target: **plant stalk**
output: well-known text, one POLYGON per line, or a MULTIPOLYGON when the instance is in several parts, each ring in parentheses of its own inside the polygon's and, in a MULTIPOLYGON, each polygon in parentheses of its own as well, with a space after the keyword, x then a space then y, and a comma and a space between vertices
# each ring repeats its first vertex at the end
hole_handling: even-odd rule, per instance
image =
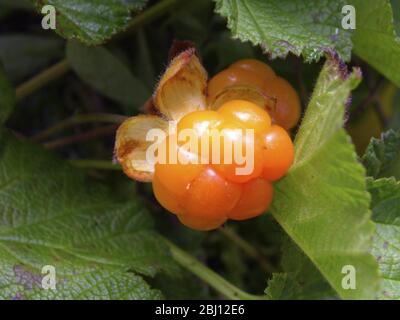
POLYGON ((45 130, 30 138, 29 140, 33 142, 39 142, 44 140, 54 134, 58 132, 73 126, 81 124, 103 122, 108 123, 119 124, 123 122, 127 117, 125 116, 112 114, 102 113, 93 113, 91 114, 77 114, 69 118, 59 122, 55 125, 45 130))
POLYGON ((76 167, 81 168, 97 169, 106 170, 110 170, 121 171, 121 166, 118 164, 116 164, 111 161, 100 160, 82 159, 76 159, 72 160, 69 160, 70 164, 71 164, 76 167))
POLYGON ((181 249, 171 242, 166 239, 165 240, 171 251, 172 256, 181 266, 185 268, 204 281, 211 287, 228 299, 235 300, 264 300, 267 298, 264 296, 254 295, 243 291, 235 286, 225 279, 210 269, 195 258, 181 249))
POLYGON ((16 95, 17 101, 19 101, 31 94, 37 91, 49 83, 57 79, 68 72, 70 68, 70 66, 67 60, 68 59, 64 59, 59 62, 45 70, 26 82, 17 87, 16 91, 16 95))
POLYGON ((275 268, 271 265, 259 251, 247 241, 241 237, 232 229, 228 227, 223 227, 219 229, 222 234, 230 240, 241 249, 245 253, 251 258, 257 261, 260 265, 260 266, 265 272, 270 273, 276 272, 275 268))
POLYGON ((43 146, 47 149, 55 149, 63 147, 69 145, 78 143, 105 136, 112 134, 114 134, 117 128, 114 124, 110 126, 100 127, 89 131, 70 136, 62 138, 52 141, 44 143, 43 146))

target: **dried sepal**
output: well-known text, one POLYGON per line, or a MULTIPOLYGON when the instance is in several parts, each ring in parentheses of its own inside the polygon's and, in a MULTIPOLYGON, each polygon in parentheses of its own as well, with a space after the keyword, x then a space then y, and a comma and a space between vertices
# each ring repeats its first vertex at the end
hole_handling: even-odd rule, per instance
POLYGON ((164 131, 168 130, 168 122, 158 116, 150 115, 140 115, 138 116, 130 117, 121 124, 117 131, 115 146, 115 155, 118 161, 121 165, 125 174, 131 178, 139 181, 148 182, 152 181, 154 170, 154 164, 148 161, 146 154, 147 148, 155 141, 147 141, 146 136, 150 129, 158 128, 164 131))
POLYGON ((170 48, 168 55, 168 63, 169 63, 177 56, 183 52, 190 49, 194 50, 195 53, 198 57, 197 49, 196 51, 195 45, 192 41, 184 40, 180 40, 174 39, 170 48))
POLYGON ((161 79, 154 95, 154 102, 157 109, 168 118, 177 121, 186 114, 193 111, 206 109, 206 101, 205 94, 207 83, 207 74, 195 53, 195 49, 191 48, 182 52, 173 59, 161 79))
POLYGON ((224 104, 229 101, 234 100, 244 100, 249 101, 257 105, 266 110, 274 110, 276 103, 276 99, 265 94, 256 88, 251 86, 230 86, 220 92, 213 100, 214 101, 209 101, 210 109, 216 110, 224 104))
POLYGON ((156 107, 155 108, 154 102, 152 97, 150 97, 144 104, 140 109, 141 112, 145 114, 152 115, 154 115, 161 116, 159 112, 156 107))

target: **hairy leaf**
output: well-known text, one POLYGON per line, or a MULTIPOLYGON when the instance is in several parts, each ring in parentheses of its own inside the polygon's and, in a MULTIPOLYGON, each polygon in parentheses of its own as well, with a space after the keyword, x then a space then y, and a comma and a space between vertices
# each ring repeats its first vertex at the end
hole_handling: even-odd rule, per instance
POLYGON ((56 32, 67 39, 76 39, 87 44, 94 45, 100 44, 126 28, 131 18, 130 14, 132 9, 137 10, 142 8, 146 2, 145 0, 33 0, 40 12, 44 5, 52 5, 56 9, 57 15, 57 23, 56 32))
POLYGON ((390 2, 389 0, 352 0, 348 2, 355 6, 356 12, 356 29, 352 38, 354 45, 354 52, 384 75, 390 80, 398 86, 400 86, 400 74, 398 71, 400 68, 400 39, 396 34, 393 21, 393 14, 390 2))
POLYGON ((382 288, 379 298, 386 299, 400 299, 400 183, 392 178, 383 178, 378 180, 368 179, 367 182, 368 188, 372 198, 371 206, 373 213, 372 217, 376 225, 376 232, 374 236, 372 253, 376 256, 383 279, 382 288))
POLYGON ((118 201, 109 190, 91 181, 75 169, 37 147, 21 143, 5 134, 1 140, 0 163, 0 284, 2 298, 73 298, 110 299, 159 297, 159 293, 149 288, 140 275, 152 276, 160 270, 173 271, 167 248, 152 229, 152 222, 148 213, 137 199, 127 202, 118 201), (41 290, 42 268, 47 264, 55 267, 57 279, 57 291, 41 290))
POLYGON ((141 107, 151 94, 145 85, 134 76, 127 66, 108 50, 103 47, 88 47, 75 42, 68 42, 67 49, 67 57, 74 71, 78 74, 80 78, 106 96, 121 103, 128 108, 128 112, 133 113, 133 109, 141 107))
POLYGON ((341 27, 342 16, 341 9, 346 1, 332 1, 328 0, 314 1, 308 1, 296 0, 292 1, 272 0, 215 0, 217 4, 216 11, 227 19, 229 28, 232 32, 234 37, 260 46, 273 57, 284 57, 290 52, 298 56, 302 55, 307 61, 318 60, 326 50, 336 50, 344 60, 350 60, 352 43, 350 39, 351 33, 341 27))
POLYGON ((381 139, 372 138, 363 157, 363 162, 366 168, 368 175, 376 178, 393 176, 400 179, 400 131, 389 130, 381 135, 381 139))
POLYGON ((281 263, 284 273, 275 273, 268 283, 268 286, 265 292, 268 298, 272 300, 305 299, 319 299, 335 297, 335 293, 331 287, 311 261, 293 242, 286 238, 282 247, 283 254, 281 263))
POLYGON ((360 82, 360 72, 356 69, 348 76, 339 61, 330 57, 322 69, 300 129, 295 140, 295 162, 287 176, 276 185, 272 213, 277 220, 292 239, 311 260, 330 284, 342 298, 375 298, 379 280, 376 260, 368 252, 374 225, 370 222, 369 197, 365 183, 365 173, 362 165, 358 163, 354 148, 342 127, 344 114, 344 107, 350 92, 360 82), (341 270, 344 265, 353 265, 357 271, 357 290, 345 290, 341 284, 343 276, 341 270))

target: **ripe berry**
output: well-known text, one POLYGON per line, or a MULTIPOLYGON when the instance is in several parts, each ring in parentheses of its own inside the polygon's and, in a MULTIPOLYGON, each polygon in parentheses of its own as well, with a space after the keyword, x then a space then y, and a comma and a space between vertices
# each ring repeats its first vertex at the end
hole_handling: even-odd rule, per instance
POLYGON ((300 100, 297 93, 289 83, 284 79, 275 75, 274 71, 266 64, 260 61, 252 59, 244 59, 236 62, 224 70, 215 75, 209 82, 208 87, 208 100, 213 101, 217 95, 227 88, 234 85, 251 86, 260 90, 267 96, 275 101, 275 105, 267 110, 269 113, 274 123, 279 125, 288 130, 294 127, 300 119, 301 109, 300 100))
POLYGON ((254 59, 242 59, 232 64, 229 68, 236 69, 240 68, 251 72, 258 75, 258 77, 262 78, 264 82, 268 83, 269 82, 276 77, 276 75, 272 68, 270 67, 266 64, 258 60, 254 59))
POLYGON ((240 126, 240 121, 239 123, 227 120, 223 122, 219 128, 221 137, 220 144, 220 149, 221 161, 217 164, 212 164, 213 168, 226 179, 232 182, 242 183, 257 177, 261 174, 263 166, 262 150, 260 145, 254 134, 254 130, 252 136, 248 136, 243 126, 240 126))
POLYGON ((272 181, 279 179, 289 170, 294 158, 293 144, 287 130, 296 125, 300 115, 300 104, 297 94, 289 83, 277 76, 269 66, 257 60, 247 59, 238 61, 212 78, 207 85, 207 76, 193 49, 182 52, 174 59, 161 79, 153 98, 154 109, 163 115, 134 116, 126 120, 118 130, 115 149, 118 160, 129 177, 147 181, 152 180, 154 194, 158 202, 166 209, 175 214, 182 223, 190 228, 204 231, 218 228, 229 219, 242 220, 255 217, 266 211, 271 203, 273 195, 272 181), (150 138, 165 139, 161 142, 150 143, 148 134, 150 129, 156 129, 151 132, 150 138), (168 129, 168 119, 174 125, 168 129))
POLYGON ((273 189, 272 184, 268 181, 261 178, 251 180, 243 185, 243 190, 242 195, 238 202, 233 209, 233 210, 228 213, 228 218, 235 220, 244 220, 252 218, 257 216, 263 213, 267 209, 270 204, 272 200, 273 193, 273 189))
POLYGON ((187 145, 188 148, 195 148, 196 152, 202 157, 208 160, 211 153, 212 139, 212 131, 217 128, 222 122, 222 118, 220 114, 215 111, 208 110, 204 111, 193 112, 186 115, 178 122, 177 127, 177 134, 181 136, 187 133, 185 140, 180 142, 181 145, 190 143, 190 137, 195 138, 197 142, 196 145, 187 145), (189 129, 186 131, 184 130, 189 129))
POLYGON ((185 214, 181 214, 183 215, 178 215, 178 218, 181 223, 190 228, 193 229, 200 231, 207 231, 211 230, 216 229, 222 225, 224 224, 227 219, 225 218, 215 219, 217 220, 210 219, 206 219, 203 217, 198 217, 192 216, 185 214))
POLYGON ((186 191, 189 184, 195 178, 203 171, 204 165, 200 165, 198 156, 178 146, 176 146, 170 150, 171 141, 177 137, 175 136, 168 136, 164 143, 165 145, 163 150, 166 150, 166 159, 165 163, 159 162, 155 164, 155 171, 154 178, 165 183, 165 187, 170 191, 178 195, 183 195, 186 191), (170 153, 172 150, 176 155, 176 159, 170 159, 170 153))
POLYGON ((216 75, 210 80, 208 84, 207 93, 209 101, 214 100, 218 94, 226 88, 235 85, 251 85, 256 87, 261 90, 264 85, 264 80, 257 75, 250 71, 245 69, 239 68, 231 69, 229 68, 222 71, 216 75))
POLYGON ((219 175, 211 168, 206 168, 190 185, 185 195, 182 199, 182 205, 185 211, 184 214, 188 216, 201 218, 212 221, 227 219, 227 213, 234 208, 242 193, 242 185, 233 183, 227 181, 219 175))
POLYGON ((286 130, 279 126, 273 125, 262 137, 264 143, 263 148, 263 170, 262 177, 270 181, 274 181, 280 179, 288 170, 293 163, 294 155, 294 148, 291 139, 286 130))
POLYGON ((152 183, 153 192, 158 202, 165 208, 169 211, 175 214, 179 214, 183 212, 183 208, 180 206, 179 197, 179 196, 170 191, 170 189, 166 187, 166 184, 162 183, 160 179, 158 176, 154 176, 152 183))
MULTIPOLYGON (((176 156, 167 155, 165 163, 156 163, 153 181, 154 194, 161 205, 176 215, 183 224, 193 229, 205 231, 219 228, 227 219, 244 220, 258 216, 267 210, 272 200, 273 190, 271 182, 280 178, 286 173, 293 161, 294 153, 292 141, 286 130, 278 125, 271 125, 271 118, 267 111, 252 102, 241 100, 230 100, 215 111, 195 111, 184 116, 178 121, 176 133, 167 137, 162 145, 166 150, 175 152, 176 156), (183 134, 187 134, 184 141, 174 141, 183 134), (201 145, 206 142, 207 148, 201 145)), ((254 73, 254 63, 243 63, 235 66, 235 68, 254 73)))
POLYGON ((271 123, 271 119, 268 113, 253 103, 247 101, 241 100, 231 100, 223 105, 218 109, 218 113, 222 115, 225 120, 240 122, 240 124, 250 129, 254 129, 256 135, 264 131, 270 127, 271 123))
POLYGON ((278 77, 271 82, 264 86, 263 91, 270 97, 274 98, 276 101, 275 107, 267 111, 269 111, 274 123, 279 125, 287 130, 293 128, 298 122, 300 118, 301 109, 299 97, 297 93, 289 83, 285 79, 278 77))

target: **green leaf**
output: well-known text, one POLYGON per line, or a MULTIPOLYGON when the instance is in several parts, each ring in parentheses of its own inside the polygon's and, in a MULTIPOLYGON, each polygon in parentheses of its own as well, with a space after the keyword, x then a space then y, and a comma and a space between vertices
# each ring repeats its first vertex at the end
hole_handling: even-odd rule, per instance
POLYGON ((14 34, 10 35, 4 35, 0 36, 0 59, 4 62, 4 66, 11 81, 18 82, 38 71, 50 63, 62 58, 64 54, 63 45, 63 41, 60 39, 27 34, 14 34))
POLYGON ((78 75, 83 80, 104 95, 129 107, 132 109, 141 107, 145 101, 149 98, 151 94, 145 85, 134 76, 127 66, 108 50, 103 47, 88 47, 75 42, 68 42, 67 47, 67 57, 73 69, 78 75))
POLYGON ((352 40, 354 44, 354 52, 398 86, 400 86, 400 74, 398 71, 400 68, 400 40, 396 33, 394 28, 392 7, 389 0, 352 0, 348 2, 356 7, 356 28, 352 40))
POLYGON ((15 91, 13 87, 6 76, 4 69, 0 60, 0 125, 1 127, 8 118, 12 111, 14 107, 16 98, 15 97, 15 91))
POLYGON ((312 263, 310 259, 290 240, 286 239, 282 247, 283 254, 281 263, 284 273, 277 273, 269 280, 267 288, 265 292, 268 298, 272 300, 291 300, 295 299, 302 300, 330 298, 335 297, 335 293, 318 270, 312 263))
POLYGON ((295 139, 295 162, 287 176, 275 185, 275 194, 272 209, 273 215, 292 239, 311 260, 330 284, 342 298, 360 299, 375 298, 379 280, 376 260, 368 253, 374 225, 370 222, 369 195, 366 189, 364 169, 357 159, 353 146, 343 128, 344 106, 352 89, 359 83, 361 76, 357 68, 348 76, 341 63, 333 58, 329 58, 320 74, 300 129, 295 139), (343 290, 341 283, 343 276, 341 270, 344 265, 353 265, 357 271, 357 288, 353 290, 343 290))
POLYGON ((378 261, 383 280, 381 293, 379 297, 383 299, 400 299, 400 205, 400 183, 392 178, 383 178, 378 180, 367 179, 368 188, 372 198, 371 206, 373 213, 372 219, 376 224, 376 232, 374 236, 373 247, 372 251, 378 261))
POLYGON ((397 34, 400 34, 400 2, 397 0, 391 0, 391 3, 393 11, 394 17, 394 21, 395 29, 397 34))
POLYGON ((400 179, 400 131, 389 130, 381 135, 381 139, 372 138, 363 157, 363 162, 366 168, 368 175, 376 178, 393 176, 400 179))
POLYGON ((119 271, 112 271, 105 269, 81 269, 79 261, 76 268, 77 273, 60 277, 56 272, 56 290, 44 290, 41 283, 44 275, 40 271, 29 268, 23 265, 11 255, 9 255, 5 252, 0 251, 2 259, 0 262, 0 299, 4 300, 8 299, 23 300, 128 300, 139 300, 160 299, 164 298, 158 290, 151 289, 147 283, 139 276, 132 273, 119 271))
POLYGON ((143 9, 146 4, 148 0, 122 0, 122 4, 123 3, 127 6, 132 10, 139 10, 143 9))
POLYGON ((145 0, 52 0, 34 0, 35 4, 39 11, 46 5, 53 5, 57 13, 57 25, 56 32, 67 39, 76 39, 87 44, 93 45, 97 45, 102 43, 127 27, 131 17, 130 13, 132 9, 137 10, 142 9, 146 2, 145 0))
POLYGON ((260 46, 273 57, 284 57, 290 52, 298 56, 302 55, 306 61, 318 60, 326 50, 336 50, 345 61, 350 59, 352 46, 349 32, 341 27, 342 16, 341 11, 342 6, 347 4, 343 1, 332 1, 328 0, 314 1, 307 1, 297 0, 293 1, 271 0, 216 0, 216 11, 228 19, 228 27, 232 32, 234 37, 260 46))
POLYGON ((139 275, 152 276, 161 271, 173 274, 174 268, 167 247, 162 240, 153 230, 150 216, 138 199, 132 194, 132 201, 122 202, 113 195, 112 191, 90 180, 79 171, 36 146, 18 142, 5 133, 1 141, 0 162, 0 270, 0 293, 2 298, 9 298, 21 296, 29 299, 44 298, 55 299, 60 298, 77 299, 81 298, 100 299, 147 298, 160 297, 159 292, 151 289, 139 275), (57 291, 41 289, 42 268, 46 265, 53 265, 56 271, 57 291))

